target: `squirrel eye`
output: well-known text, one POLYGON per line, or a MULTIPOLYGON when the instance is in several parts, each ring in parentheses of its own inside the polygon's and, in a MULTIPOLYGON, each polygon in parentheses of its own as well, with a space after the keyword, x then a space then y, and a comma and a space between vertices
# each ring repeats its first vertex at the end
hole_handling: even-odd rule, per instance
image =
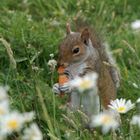
POLYGON ((79 52, 79 48, 75 48, 72 52, 75 54, 77 54, 79 52))

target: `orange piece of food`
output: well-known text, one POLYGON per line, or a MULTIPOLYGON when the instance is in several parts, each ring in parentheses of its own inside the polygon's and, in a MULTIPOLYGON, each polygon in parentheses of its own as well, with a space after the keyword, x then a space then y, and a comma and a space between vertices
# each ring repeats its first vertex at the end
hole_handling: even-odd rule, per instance
POLYGON ((68 82, 68 79, 66 75, 65 74, 61 74, 60 76, 59 74, 59 84, 62 85, 67 82, 68 82))
POLYGON ((60 74, 64 73, 65 69, 63 66, 60 66, 58 69, 58 73, 60 74))
MULTIPOLYGON (((65 69, 64 67, 60 66, 58 69, 59 78, 58 81, 59 85, 62 85, 60 86, 64 85, 64 83, 68 82, 68 78, 66 74, 64 73, 65 69)), ((64 93, 61 93, 60 96, 64 96, 64 93)))

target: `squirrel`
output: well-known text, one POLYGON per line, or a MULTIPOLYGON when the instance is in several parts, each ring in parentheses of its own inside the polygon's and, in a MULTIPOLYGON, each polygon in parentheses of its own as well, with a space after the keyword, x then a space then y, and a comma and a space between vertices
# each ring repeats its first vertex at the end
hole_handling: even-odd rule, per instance
MULTIPOLYGON (((69 79, 73 79, 77 76, 83 76, 87 74, 92 72, 96 72, 98 75, 98 79, 97 84, 98 90, 96 90, 101 102, 102 107, 106 109, 107 109, 110 102, 110 101, 115 99, 116 97, 117 88, 119 87, 120 79, 120 73, 113 58, 110 54, 110 51, 107 49, 105 44, 101 42, 97 35, 95 31, 89 27, 84 26, 84 27, 80 26, 77 30, 79 31, 75 32, 72 32, 69 24, 66 25, 66 30, 67 34, 66 36, 59 47, 58 66, 58 67, 61 66, 65 67, 65 73, 67 73, 69 77, 69 79)), ((75 98, 75 104, 80 97, 79 97, 71 92, 73 92, 67 84, 63 86, 61 86, 57 83, 53 85, 54 92, 59 93, 63 92, 62 91, 66 93, 70 93, 70 98, 75 98)), ((87 100, 89 99, 88 97, 87 100)), ((75 105, 74 103, 73 106, 75 105)))

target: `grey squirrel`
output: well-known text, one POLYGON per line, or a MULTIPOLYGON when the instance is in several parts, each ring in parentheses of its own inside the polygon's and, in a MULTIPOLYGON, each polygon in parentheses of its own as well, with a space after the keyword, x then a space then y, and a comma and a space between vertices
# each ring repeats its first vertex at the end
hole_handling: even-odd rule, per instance
MULTIPOLYGON (((106 47, 106 45, 101 42, 98 38, 95 32, 91 28, 87 27, 81 27, 83 26, 78 27, 78 31, 76 32, 72 32, 69 24, 67 24, 66 28, 67 34, 66 36, 59 47, 59 51, 58 66, 64 66, 65 68, 65 72, 69 74, 69 79, 73 79, 77 76, 83 76, 87 74, 92 72, 96 72, 98 75, 97 87, 96 91, 101 101, 101 105, 106 109, 108 108, 108 103, 109 105, 110 101, 115 99, 116 97, 117 88, 119 87, 120 79, 120 75, 119 71, 116 67, 116 65, 111 55, 110 56, 110 52, 106 47)), ((72 105, 75 109, 79 103, 79 101, 78 101, 80 97, 76 94, 71 93, 73 92, 68 85, 60 86, 59 83, 55 83, 57 84, 54 84, 53 88, 56 93, 60 93, 62 91, 70 94, 71 101, 74 102, 72 105)), ((92 98, 90 96, 89 98, 85 98, 87 104, 88 100, 92 98)), ((97 102, 95 105, 99 104, 99 100, 97 96, 97 102)), ((84 107, 87 108, 89 107, 84 107)))

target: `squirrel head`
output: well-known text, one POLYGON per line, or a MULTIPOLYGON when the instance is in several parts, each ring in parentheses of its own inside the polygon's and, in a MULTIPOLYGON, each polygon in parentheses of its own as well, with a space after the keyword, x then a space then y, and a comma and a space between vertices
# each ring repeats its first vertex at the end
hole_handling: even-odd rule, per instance
POLYGON ((59 54, 58 65, 61 66, 59 65, 66 67, 71 64, 78 63, 76 62, 81 62, 87 55, 87 53, 86 53, 88 45, 89 45, 90 35, 88 28, 84 28, 81 33, 79 32, 72 32, 70 28, 70 26, 68 23, 66 27, 67 34, 62 43, 59 47, 59 54))

